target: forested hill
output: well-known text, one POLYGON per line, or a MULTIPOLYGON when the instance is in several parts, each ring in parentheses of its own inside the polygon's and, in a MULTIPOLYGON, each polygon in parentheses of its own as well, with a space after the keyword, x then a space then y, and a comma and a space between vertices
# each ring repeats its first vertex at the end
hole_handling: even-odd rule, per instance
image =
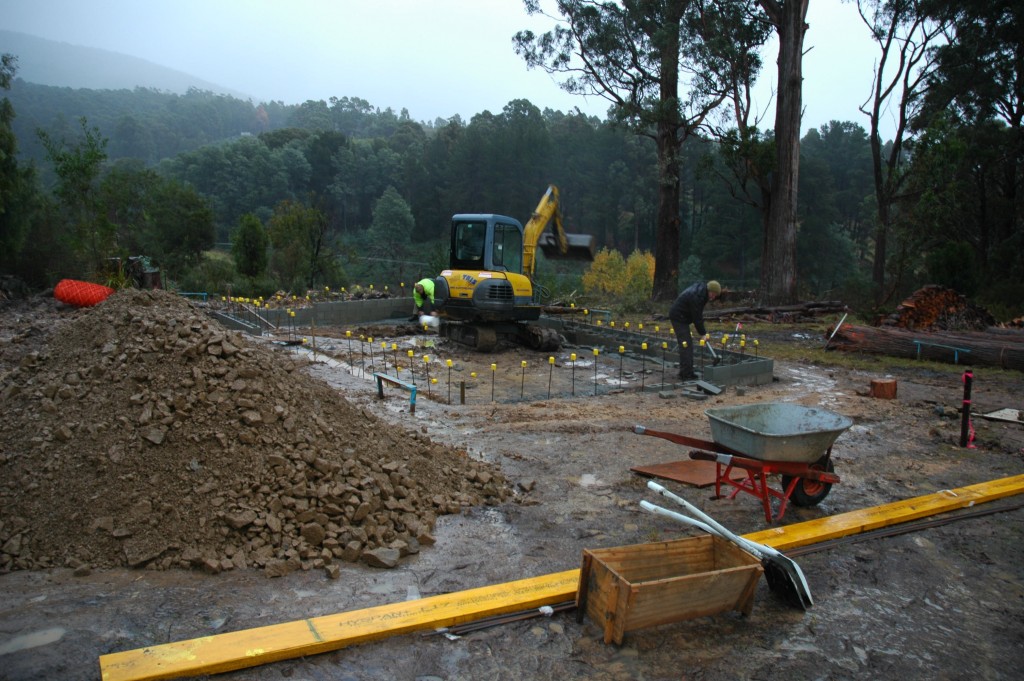
MULTIPOLYGON (((15 76, 10 90, 1 94, 9 99, 15 115, 12 126, 17 140, 17 157, 45 167, 45 153, 37 131, 72 142, 80 137, 80 118, 109 142, 105 149, 109 161, 130 157, 151 165, 204 146, 292 126, 312 130, 330 130, 354 138, 389 138, 405 118, 388 109, 382 110, 357 97, 340 96, 328 102, 316 101, 287 105, 281 102, 255 102, 190 76, 137 59, 101 50, 77 47, 0 30, 0 52, 17 57, 15 76)), ((447 119, 421 125, 426 130, 447 124, 447 119)))
POLYGON ((45 152, 37 131, 44 131, 53 138, 75 143, 81 136, 80 119, 85 118, 89 127, 97 129, 108 143, 105 149, 108 159, 133 158, 150 165, 202 147, 248 134, 254 135, 283 126, 290 115, 283 105, 257 106, 250 101, 194 89, 184 95, 143 88, 111 90, 77 89, 29 83, 19 77, 7 93, 15 114, 12 126, 18 142, 18 158, 44 166, 45 152))
POLYGON ((251 98, 245 94, 201 79, 193 75, 165 67, 143 59, 111 51, 54 41, 18 32, 0 30, 0 52, 15 54, 18 58, 18 76, 27 82, 63 87, 103 90, 133 89, 139 87, 183 95, 191 88, 232 96, 243 100, 251 98))

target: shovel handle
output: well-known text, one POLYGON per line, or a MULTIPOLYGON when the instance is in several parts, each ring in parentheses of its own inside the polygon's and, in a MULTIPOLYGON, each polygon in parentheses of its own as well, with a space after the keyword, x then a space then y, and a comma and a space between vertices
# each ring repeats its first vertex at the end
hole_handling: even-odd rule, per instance
POLYGON ((771 547, 757 543, 736 535, 686 500, 673 493, 654 481, 648 481, 648 488, 663 496, 672 500, 684 507, 687 511, 698 518, 712 528, 722 537, 730 540, 743 547, 747 550, 760 556, 768 556, 777 557, 780 553, 771 547))

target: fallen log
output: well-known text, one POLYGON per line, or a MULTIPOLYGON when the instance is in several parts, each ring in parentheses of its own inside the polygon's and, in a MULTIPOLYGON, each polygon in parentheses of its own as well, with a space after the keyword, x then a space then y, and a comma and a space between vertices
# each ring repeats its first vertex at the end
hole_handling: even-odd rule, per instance
MULTIPOLYGON (((942 333, 915 331, 889 327, 856 326, 843 324, 829 343, 829 350, 861 352, 916 359, 923 359, 974 366, 989 366, 1024 371, 1024 331, 1013 334, 1000 329, 1000 333, 974 332, 948 332, 942 333)), ((833 329, 828 329, 824 335, 827 339, 833 329)))
POLYGON ((827 315, 847 312, 848 308, 840 301, 812 301, 804 303, 778 306, 754 306, 723 308, 706 308, 704 312, 704 319, 722 320, 729 319, 744 321, 790 322, 798 321, 802 318, 814 318, 827 315))

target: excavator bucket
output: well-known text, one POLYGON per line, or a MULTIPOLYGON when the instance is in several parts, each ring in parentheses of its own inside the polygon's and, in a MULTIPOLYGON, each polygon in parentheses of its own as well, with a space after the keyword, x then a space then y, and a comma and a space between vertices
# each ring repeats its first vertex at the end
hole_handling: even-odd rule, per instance
POLYGON ((559 247, 557 236, 551 233, 546 233, 541 236, 538 244, 545 257, 551 259, 593 261, 596 250, 595 238, 588 234, 565 234, 568 249, 563 253, 559 247))

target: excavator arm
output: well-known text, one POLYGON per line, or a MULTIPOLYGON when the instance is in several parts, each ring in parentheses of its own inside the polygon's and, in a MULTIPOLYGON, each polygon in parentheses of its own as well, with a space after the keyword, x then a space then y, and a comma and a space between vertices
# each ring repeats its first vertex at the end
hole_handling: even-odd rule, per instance
POLYGON ((533 279, 536 263, 536 251, 539 246, 548 258, 579 259, 592 261, 594 257, 594 239, 591 235, 579 234, 566 234, 562 224, 558 188, 554 185, 550 185, 541 198, 530 219, 524 227, 523 242, 523 274, 533 279), (552 227, 551 233, 544 232, 550 223, 552 227))

